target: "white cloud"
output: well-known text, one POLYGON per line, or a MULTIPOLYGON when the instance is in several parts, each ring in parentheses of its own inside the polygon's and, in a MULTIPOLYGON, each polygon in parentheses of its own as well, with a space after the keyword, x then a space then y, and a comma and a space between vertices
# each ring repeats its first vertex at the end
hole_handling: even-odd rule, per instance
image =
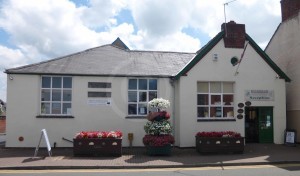
POLYGON ((132 0, 129 6, 136 23, 140 30, 145 31, 148 35, 153 36, 160 36, 172 34, 177 32, 189 24, 187 23, 190 19, 190 9, 194 6, 190 1, 184 2, 176 0, 163 0, 165 1, 157 0, 142 0, 144 1, 136 0, 132 0))
POLYGON ((25 57, 22 52, 18 49, 11 49, 4 46, 0 45, 0 61, 1 59, 0 66, 0 99, 1 99, 5 101, 6 99, 6 74, 4 73, 5 69, 13 67, 16 67, 27 64, 25 57))
POLYGON ((89 3, 89 7, 85 6, 82 6, 81 11, 82 9, 81 18, 86 26, 93 28, 98 28, 103 26, 107 26, 114 25, 116 24, 114 19, 112 18, 115 16, 120 12, 122 8, 126 7, 126 5, 125 1, 119 0, 90 0, 89 3))
POLYGON ((1 63, 0 61, 0 68, 4 69, 5 68, 15 67, 20 66, 26 64, 27 64, 25 57, 22 52, 18 49, 11 49, 4 46, 0 45, 0 57, 2 61, 1 63))

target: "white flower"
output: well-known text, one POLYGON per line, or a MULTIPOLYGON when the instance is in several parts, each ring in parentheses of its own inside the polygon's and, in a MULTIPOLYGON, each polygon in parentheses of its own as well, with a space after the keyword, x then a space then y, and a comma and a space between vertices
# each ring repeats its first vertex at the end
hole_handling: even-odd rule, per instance
POLYGON ((153 108, 162 109, 168 109, 166 108, 170 107, 170 103, 169 101, 162 98, 156 98, 152 100, 148 103, 149 107, 153 108))

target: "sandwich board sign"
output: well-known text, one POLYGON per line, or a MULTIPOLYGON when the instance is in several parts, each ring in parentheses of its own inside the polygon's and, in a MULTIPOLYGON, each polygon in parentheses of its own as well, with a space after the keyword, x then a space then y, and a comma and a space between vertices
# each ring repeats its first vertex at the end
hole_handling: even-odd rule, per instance
POLYGON ((51 151, 51 147, 47 133, 46 129, 42 129, 41 132, 40 140, 39 141, 38 145, 35 150, 34 157, 36 157, 39 149, 42 138, 44 137, 45 142, 47 146, 47 150, 50 157, 51 157, 52 153, 51 151))

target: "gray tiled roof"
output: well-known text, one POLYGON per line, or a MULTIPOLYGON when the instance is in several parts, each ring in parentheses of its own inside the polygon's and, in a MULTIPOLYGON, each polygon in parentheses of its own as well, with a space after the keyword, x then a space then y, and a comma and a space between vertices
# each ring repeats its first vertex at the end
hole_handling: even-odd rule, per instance
POLYGON ((106 45, 98 47, 73 54, 39 63, 28 65, 22 67, 14 68, 6 70, 6 73, 11 74, 42 74, 75 75, 86 75, 109 76, 149 76, 166 77, 173 76, 180 72, 195 55, 195 53, 168 52, 152 51, 124 50, 112 45, 106 45))

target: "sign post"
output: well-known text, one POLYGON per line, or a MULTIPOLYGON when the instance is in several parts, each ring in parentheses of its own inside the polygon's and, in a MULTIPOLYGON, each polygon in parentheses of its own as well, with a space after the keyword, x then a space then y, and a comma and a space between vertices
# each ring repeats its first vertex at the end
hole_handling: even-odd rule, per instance
POLYGON ((47 129, 43 129, 42 128, 41 133, 40 139, 38 145, 35 150, 34 157, 36 157, 40 146, 41 141, 44 135, 44 137, 46 143, 49 156, 50 158, 52 154, 51 149, 51 147, 48 136, 46 130, 47 129))

